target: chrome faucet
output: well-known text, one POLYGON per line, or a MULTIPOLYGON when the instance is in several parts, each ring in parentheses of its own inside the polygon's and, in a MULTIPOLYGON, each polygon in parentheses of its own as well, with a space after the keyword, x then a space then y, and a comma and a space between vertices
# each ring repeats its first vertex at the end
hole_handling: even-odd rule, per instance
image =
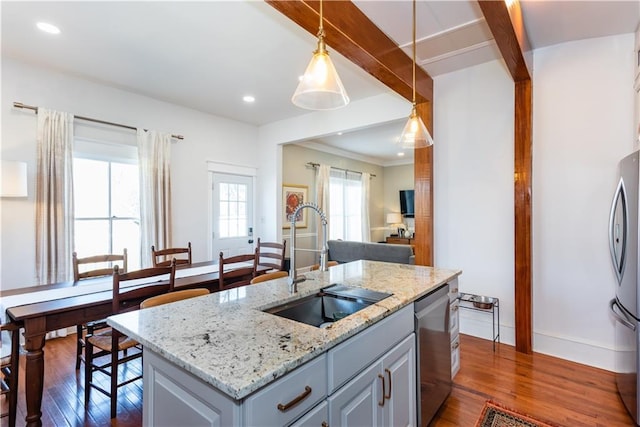
MULTIPOLYGON (((290 293, 297 293, 297 284, 307 279, 305 276, 297 277, 295 260, 296 232, 296 226, 295 224, 298 212, 305 208, 310 208, 319 214, 322 224, 322 247, 320 251, 320 271, 328 271, 327 262, 327 257, 328 253, 327 244, 327 220, 326 215, 316 204, 310 203, 304 203, 298 205, 291 216, 290 238, 291 242, 290 249, 290 271, 288 280, 289 290, 290 293)), ((313 250, 314 252, 318 252, 317 250, 313 250)))

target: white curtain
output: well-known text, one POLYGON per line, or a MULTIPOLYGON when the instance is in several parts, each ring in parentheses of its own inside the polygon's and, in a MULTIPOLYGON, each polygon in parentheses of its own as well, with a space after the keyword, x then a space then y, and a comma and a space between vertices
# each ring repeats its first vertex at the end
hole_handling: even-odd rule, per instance
POLYGON ((140 209, 141 231, 141 267, 148 267, 152 266, 151 255, 151 246, 155 245, 156 249, 171 247, 171 192, 170 167, 171 135, 153 131, 146 131, 138 128, 137 136, 139 159, 140 181, 140 209))
MULTIPOLYGON (((37 115, 37 135, 36 208, 36 280, 40 285, 72 280, 72 259, 74 232, 73 178, 73 126, 74 116, 68 113, 38 108, 37 115)), ((66 328, 46 333, 46 339, 67 336, 66 328)))
MULTIPOLYGON (((316 179, 316 203, 321 210, 325 213, 328 222, 327 227, 327 236, 330 236, 330 194, 329 196, 330 188, 330 174, 331 168, 327 165, 320 164, 317 170, 316 179)), ((321 237, 318 237, 317 242, 318 249, 322 249, 322 241, 321 237)), ((317 235, 321 236, 321 222, 317 224, 317 235)))
POLYGON ((361 175, 361 217, 362 239, 363 242, 370 242, 370 228, 369 209, 370 187, 370 174, 364 171, 361 175))
POLYGON ((37 112, 37 156, 36 189, 36 277, 38 284, 48 284, 72 280, 72 261, 74 226, 73 183, 73 122, 74 118, 72 114, 39 108, 37 112))

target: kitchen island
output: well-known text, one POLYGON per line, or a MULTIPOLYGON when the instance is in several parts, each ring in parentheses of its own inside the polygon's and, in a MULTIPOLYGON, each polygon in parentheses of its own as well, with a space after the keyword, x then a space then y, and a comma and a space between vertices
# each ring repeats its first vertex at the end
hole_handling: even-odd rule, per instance
MULTIPOLYGON (((285 389, 299 388, 307 404, 316 404, 322 410, 326 398, 343 387, 347 380, 354 381, 371 369, 355 368, 354 375, 349 374, 350 359, 362 360, 364 364, 381 359, 382 351, 398 345, 407 356, 406 365, 415 371, 415 346, 413 342, 413 302, 456 279, 461 271, 370 261, 358 261, 331 267, 328 272, 315 271, 306 274, 307 280, 299 284, 297 294, 290 294, 285 278, 229 290, 193 299, 110 317, 108 323, 144 345, 144 425, 157 423, 158 412, 180 414, 180 423, 188 422, 183 411, 187 406, 199 414, 193 420, 216 419, 223 424, 245 425, 270 424, 266 418, 252 418, 267 413, 258 404, 267 391, 286 380, 290 380, 285 389), (393 294, 324 328, 318 328, 262 311, 304 297, 336 283, 393 294), (193 393, 189 402, 180 400, 184 391, 193 393), (315 387, 305 387, 305 381, 317 383, 315 387), (175 408, 166 410, 171 401, 175 403, 175 408)), ((286 413, 287 420, 293 421, 307 410, 304 404, 294 403, 290 412, 285 400, 285 408, 269 405, 277 413, 286 413)), ((387 384, 383 386, 382 395, 391 395, 391 372, 387 384)), ((385 368, 373 378, 383 377, 389 369, 385 368)), ((301 396, 297 390, 289 390, 295 396, 301 396)))

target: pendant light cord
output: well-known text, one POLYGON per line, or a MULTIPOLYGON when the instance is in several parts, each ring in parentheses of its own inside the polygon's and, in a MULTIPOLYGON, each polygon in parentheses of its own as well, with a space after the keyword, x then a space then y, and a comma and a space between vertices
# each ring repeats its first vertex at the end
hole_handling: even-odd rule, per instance
POLYGON ((413 70, 412 83, 413 95, 412 102, 414 109, 416 106, 416 0, 413 0, 413 29, 412 33, 413 41, 413 70))
POLYGON ((322 38, 325 36, 323 26, 323 4, 322 0, 320 0, 320 19, 319 28, 318 32, 317 37, 322 38))

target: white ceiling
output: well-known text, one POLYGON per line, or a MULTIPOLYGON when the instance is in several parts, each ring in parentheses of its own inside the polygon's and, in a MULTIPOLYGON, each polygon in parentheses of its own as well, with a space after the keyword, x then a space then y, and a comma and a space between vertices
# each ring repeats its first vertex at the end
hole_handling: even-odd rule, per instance
MULTIPOLYGON (((2 55, 47 67, 126 90, 224 117, 259 125, 307 113, 291 104, 290 97, 315 48, 315 37, 300 28, 263 1, 156 2, 1 2, 1 31, 2 55), (53 36, 39 32, 35 27, 37 21, 49 21, 62 29, 61 35, 53 36), (255 96, 256 103, 246 105, 241 98, 249 94, 255 96)), ((432 77, 500 57, 476 1, 441 1, 418 0, 417 61, 432 77)), ((534 49, 566 41, 633 32, 640 21, 640 1, 577 1, 525 0, 522 4, 525 26, 534 49)), ((394 123, 371 130, 361 130, 314 141, 316 148, 328 145, 357 154, 379 164, 389 164, 397 161, 397 150, 388 140, 401 131, 402 123, 394 123)), ((404 0, 373 1, 356 0, 355 4, 384 32, 411 56, 411 2, 404 0)), ((391 91, 386 87, 330 48, 331 55, 352 101, 391 91)), ((32 101, 26 99, 16 100, 28 104, 32 101)), ((411 162, 412 152, 405 157, 411 162)))

